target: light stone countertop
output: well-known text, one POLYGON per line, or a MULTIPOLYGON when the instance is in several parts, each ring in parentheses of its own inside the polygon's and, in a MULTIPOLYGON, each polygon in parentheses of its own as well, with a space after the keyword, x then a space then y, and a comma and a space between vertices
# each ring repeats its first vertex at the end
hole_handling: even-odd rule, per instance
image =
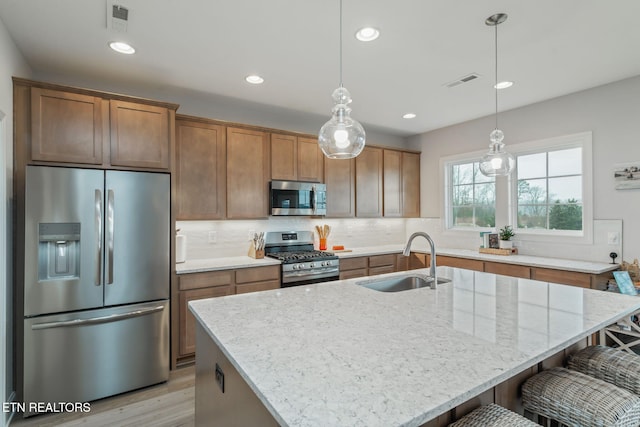
POLYGON ((623 317, 640 309, 640 298, 625 295, 439 266, 437 275, 452 279, 451 283, 439 285, 437 290, 425 288, 393 293, 379 292, 362 287, 358 283, 393 276, 427 273, 427 269, 260 292, 189 302, 191 311, 281 426, 313 427, 320 426, 376 427, 419 426, 623 317))
MULTIPOLYGON (((504 256, 488 254, 482 254, 475 250, 440 248, 436 247, 437 255, 449 256, 512 264, 518 264, 530 266, 563 270, 594 274, 599 274, 618 269, 619 264, 609 264, 605 263, 552 258, 524 255, 514 255, 504 256)), ((257 260, 247 256, 238 256, 234 257, 227 257, 204 259, 189 260, 184 263, 175 264, 177 274, 200 272, 281 264, 277 260, 267 257, 257 260)), ((397 244, 354 248, 345 247, 351 252, 335 252, 340 259, 345 258, 377 255, 395 253, 402 253, 405 245, 397 244)), ((427 253, 429 252, 416 248, 414 252, 427 253)))
POLYGON ((272 265, 281 265, 280 261, 275 259, 266 257, 262 259, 255 259, 248 256, 238 256, 234 257, 227 257, 189 260, 183 263, 176 263, 176 273, 180 274, 201 272, 223 270, 239 268, 256 267, 272 265))

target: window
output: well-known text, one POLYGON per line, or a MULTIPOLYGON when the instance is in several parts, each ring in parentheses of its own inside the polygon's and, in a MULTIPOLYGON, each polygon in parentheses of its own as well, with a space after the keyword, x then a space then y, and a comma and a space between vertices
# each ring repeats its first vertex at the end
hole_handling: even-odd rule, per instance
POLYGON ((517 193, 517 228, 522 229, 555 230, 583 230, 583 197, 582 174, 582 147, 575 147, 566 149, 547 151, 532 154, 520 155, 516 157, 517 193))
POLYGON ((466 162, 468 163, 448 164, 450 185, 448 189, 450 228, 458 228, 495 227, 495 179, 483 175, 479 169, 479 162, 466 162))
POLYGON ((445 229, 458 233, 464 231, 473 232, 498 229, 506 225, 512 225, 516 232, 518 240, 563 243, 589 243, 593 241, 592 156, 592 138, 591 131, 541 140, 507 145, 507 149, 516 157, 516 168, 510 177, 489 178, 481 174, 478 165, 486 150, 441 158, 440 166, 444 180, 443 193, 444 204, 443 213, 445 229))

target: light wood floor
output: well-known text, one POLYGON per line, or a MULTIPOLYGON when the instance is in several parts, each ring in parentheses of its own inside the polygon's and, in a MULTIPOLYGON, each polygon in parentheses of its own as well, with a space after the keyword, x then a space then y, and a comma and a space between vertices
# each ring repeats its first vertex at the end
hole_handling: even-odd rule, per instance
POLYGON ((102 427, 134 427, 194 427, 194 393, 195 367, 191 366, 172 371, 168 382, 166 383, 92 402, 90 413, 69 413, 37 415, 26 419, 20 418, 12 420, 11 427, 70 427, 79 426, 102 427))

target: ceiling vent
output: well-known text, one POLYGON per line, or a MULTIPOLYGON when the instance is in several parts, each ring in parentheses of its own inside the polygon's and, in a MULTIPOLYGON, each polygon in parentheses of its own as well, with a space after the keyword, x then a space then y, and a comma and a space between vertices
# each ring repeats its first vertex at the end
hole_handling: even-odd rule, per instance
POLYGON ((451 88, 458 86, 462 84, 467 83, 476 79, 480 77, 477 73, 472 73, 465 76, 451 82, 445 84, 446 87, 451 88))
POLYGON ((118 32, 127 33, 128 18, 129 10, 125 7, 114 3, 110 1, 107 1, 107 28, 118 32))

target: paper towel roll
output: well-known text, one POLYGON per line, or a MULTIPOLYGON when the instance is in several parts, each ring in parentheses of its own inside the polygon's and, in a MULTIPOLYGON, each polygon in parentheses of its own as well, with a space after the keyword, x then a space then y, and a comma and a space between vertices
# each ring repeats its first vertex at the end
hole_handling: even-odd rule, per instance
POLYGON ((186 247, 187 239, 185 235, 178 235, 180 234, 176 235, 176 263, 181 263, 186 261, 186 247))

